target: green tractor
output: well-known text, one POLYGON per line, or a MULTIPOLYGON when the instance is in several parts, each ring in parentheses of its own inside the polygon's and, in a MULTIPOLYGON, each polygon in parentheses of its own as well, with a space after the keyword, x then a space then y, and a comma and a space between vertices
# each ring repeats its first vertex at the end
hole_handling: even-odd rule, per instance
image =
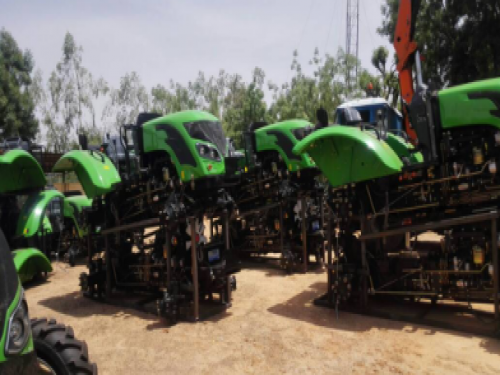
POLYGON ((40 319, 29 319, 28 307, 20 280, 17 274, 10 249, 2 230, 0 228, 0 262, 2 285, 0 289, 0 318, 1 323, 0 334, 0 373, 5 375, 40 374, 51 374, 60 375, 83 374, 93 375, 97 374, 97 366, 89 361, 88 350, 86 343, 75 338, 72 328, 58 323, 54 320, 40 319))
POLYGON ((45 274, 53 269, 45 252, 40 251, 39 245, 47 239, 46 234, 53 231, 48 218, 46 218, 44 209, 36 204, 39 197, 46 183, 45 175, 37 161, 27 152, 19 150, 11 150, 0 157, 0 172, 3 177, 0 186, 0 219, 1 227, 5 233, 10 246, 14 248, 13 254, 15 264, 22 282, 28 281, 39 275, 45 274), (18 208, 22 206, 22 211, 18 208))
POLYGON ((230 250, 228 236, 212 237, 210 241, 204 235, 204 217, 221 217, 221 227, 229 229, 228 222, 233 210, 233 202, 224 187, 226 139, 221 124, 217 118, 203 111, 185 111, 162 116, 147 113, 139 115, 136 124, 121 126, 119 137, 109 137, 99 151, 85 150, 71 152, 63 156, 54 167, 53 172, 75 172, 87 196, 93 200, 92 208, 86 212, 84 221, 89 225, 88 254, 89 272, 81 276, 82 289, 88 297, 98 297, 105 293, 110 299, 113 291, 132 293, 140 291, 150 293, 159 314, 175 321, 179 316, 193 307, 191 318, 200 319, 199 304, 215 302, 224 307, 230 306, 230 292, 235 283, 234 274, 240 266, 230 250))
POLYGON ((423 83, 418 52, 412 39, 419 2, 404 0, 400 2, 400 12, 395 37, 395 46, 398 53, 403 110, 408 136, 365 126, 331 126, 318 131, 302 140, 293 150, 298 155, 306 153, 311 156, 330 183, 328 203, 334 215, 339 235, 335 261, 338 266, 330 279, 328 293, 338 303, 357 297, 365 304, 368 296, 387 295, 413 299, 427 298, 435 301, 440 298, 493 301, 498 315, 498 242, 496 228, 499 204, 497 164, 500 160, 500 118, 499 113, 500 79, 496 78, 457 86, 432 93, 423 83), (410 243, 410 237, 432 229, 444 238, 438 246, 420 249, 417 243, 410 243), (416 93, 411 82, 413 61, 416 67, 416 93))
POLYGON ((16 149, 8 151, 0 156, 0 172, 7 176, 0 185, 0 220, 10 245, 14 249, 15 263, 18 268, 20 277, 23 283, 30 280, 37 275, 51 270, 50 261, 51 256, 64 256, 73 266, 85 231, 81 220, 82 210, 91 205, 89 199, 83 196, 67 197, 55 189, 47 189, 45 176, 38 161, 28 152, 16 149))
POLYGON ((228 158, 226 165, 232 165, 234 170, 242 172, 230 191, 239 209, 239 218, 232 222, 232 239, 239 254, 253 257, 275 253, 280 254, 281 267, 289 271, 299 267, 305 270, 310 255, 316 256, 317 261, 322 262, 323 256, 322 213, 323 191, 319 178, 319 171, 312 159, 305 153, 297 156, 293 152, 293 147, 314 130, 314 126, 307 121, 294 119, 271 124, 263 123, 253 123, 243 135, 244 154, 228 158))

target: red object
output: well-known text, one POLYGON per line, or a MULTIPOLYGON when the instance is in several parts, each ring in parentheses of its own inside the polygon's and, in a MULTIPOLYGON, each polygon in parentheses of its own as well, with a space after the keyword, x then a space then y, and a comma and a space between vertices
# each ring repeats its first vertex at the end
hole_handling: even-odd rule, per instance
POLYGON ((199 243, 200 241, 200 235, 198 234, 196 234, 195 239, 196 243, 199 243))
POLYGON ((210 171, 212 170, 212 166, 210 163, 207 168, 209 172, 210 171))
POLYGON ((410 225, 412 224, 412 220, 411 218, 407 218, 403 220, 402 225, 410 225))
POLYGON ((373 84, 370 82, 367 86, 368 90, 373 90, 373 84))
MULTIPOLYGON (((414 94, 412 74, 412 58, 417 49, 417 45, 411 34, 412 28, 412 24, 416 21, 412 19, 412 0, 401 0, 399 6, 398 19, 393 44, 399 61, 397 68, 399 75, 399 80, 401 95, 404 100, 407 104, 411 103, 414 94)), ((407 133, 412 142, 416 143, 417 139, 417 135, 411 126, 407 109, 403 106, 402 110, 403 114, 403 122, 407 133)))

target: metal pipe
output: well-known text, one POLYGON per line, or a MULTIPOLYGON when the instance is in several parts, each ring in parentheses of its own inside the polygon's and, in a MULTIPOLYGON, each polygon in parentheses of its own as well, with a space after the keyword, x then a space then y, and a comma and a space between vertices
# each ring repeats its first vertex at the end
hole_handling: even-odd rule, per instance
POLYGON ((328 303, 331 304, 332 302, 332 268, 331 270, 332 262, 332 217, 331 210, 328 206, 328 214, 327 237, 327 264, 328 262, 327 271, 327 281, 328 287, 327 291, 328 295, 328 303))
MULTIPOLYGON (((320 199, 319 203, 320 215, 320 226, 322 232, 324 230, 325 220, 324 209, 324 205, 323 196, 321 196, 320 199)), ((322 260, 324 259, 325 245, 323 240, 322 247, 321 245, 322 252, 321 256, 322 260)))
POLYGON ((91 245, 92 241, 91 237, 92 235, 92 230, 90 224, 88 227, 87 242, 88 260, 88 264, 89 268, 92 261, 92 249, 91 245))
POLYGON ((405 247, 408 251, 410 249, 411 243, 411 234, 410 232, 406 232, 405 235, 405 247))
POLYGON ((198 261, 196 246, 196 222, 195 217, 190 218, 191 224, 190 222, 191 230, 190 232, 191 236, 191 255, 192 261, 191 268, 193 283, 193 293, 194 291, 193 297, 194 301, 193 310, 193 316, 195 321, 199 321, 199 294, 198 271, 198 266, 197 259, 198 261))
POLYGON ((493 269, 494 267, 493 276, 493 281, 494 303, 495 319, 498 320, 500 314, 499 307, 499 270, 498 251, 499 253, 498 245, 497 226, 497 222, 495 218, 492 218, 491 223, 491 230, 492 242, 491 246, 493 254, 493 269))
POLYGON ((479 171, 468 173, 470 174, 460 174, 457 176, 453 175, 453 176, 432 180, 419 182, 418 183, 400 186, 398 187, 398 191, 404 190, 424 185, 430 185, 454 180, 455 181, 476 176, 483 174, 486 169, 492 160, 492 158, 484 163, 479 171))
POLYGON ((306 212, 306 200, 305 196, 301 196, 301 225, 302 234, 303 256, 303 272, 307 272, 307 263, 308 259, 307 252, 307 233, 306 212))
POLYGON ((171 234, 169 230, 165 224, 165 249, 166 253, 167 271, 167 290, 170 294, 171 292, 172 268, 172 259, 171 238, 171 234))
POLYGON ((109 236, 105 234, 105 245, 106 267, 106 297, 108 300, 111 296, 111 271, 112 273, 111 264, 112 266, 111 258, 111 254, 109 244, 109 236))
POLYGON ((284 203, 280 202, 279 211, 280 232, 280 251, 283 257, 284 253, 284 235, 283 216, 283 204, 284 203))
POLYGON ((214 229, 213 231, 214 227, 213 216, 211 216, 210 219, 210 240, 213 241, 214 233, 214 229))
MULTIPOLYGON (((369 273, 368 272, 368 265, 366 255, 366 240, 362 238, 361 243, 361 259, 362 267, 364 275, 362 275, 361 292, 362 293, 361 298, 361 306, 366 308, 368 296, 367 289, 367 281, 366 277, 369 273)), ((366 226, 366 220, 363 218, 361 221, 361 233, 364 233, 366 226)))
MULTIPOLYGON (((229 220, 229 214, 227 210, 224 210, 224 235, 225 243, 226 257, 230 251, 230 241, 229 220)), ((226 302, 228 305, 231 301, 231 295, 232 289, 231 284, 230 275, 226 275, 226 302)))
POLYGON ((416 75, 417 83, 417 87, 422 87, 423 85, 423 81, 421 63, 419 50, 418 52, 418 49, 415 53, 414 57, 415 59, 416 75))

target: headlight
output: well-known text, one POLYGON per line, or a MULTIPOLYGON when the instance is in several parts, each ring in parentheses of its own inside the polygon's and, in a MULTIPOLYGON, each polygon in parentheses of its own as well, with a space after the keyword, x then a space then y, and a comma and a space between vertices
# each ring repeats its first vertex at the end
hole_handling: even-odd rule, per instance
POLYGON ((8 334, 6 342, 5 351, 8 355, 17 355, 24 349, 30 336, 31 330, 29 317, 28 313, 27 304, 24 298, 24 293, 22 293, 20 297, 20 301, 13 313, 9 321, 8 334))
POLYGON ((197 151, 200 156, 206 159, 217 161, 221 161, 221 158, 219 153, 217 149, 214 147, 207 145, 199 143, 197 143, 196 146, 197 151))

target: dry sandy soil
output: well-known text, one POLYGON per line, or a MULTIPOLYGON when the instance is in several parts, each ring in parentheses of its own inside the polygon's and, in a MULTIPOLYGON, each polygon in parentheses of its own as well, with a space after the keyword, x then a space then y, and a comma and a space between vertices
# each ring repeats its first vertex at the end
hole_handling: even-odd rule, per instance
POLYGON ((29 287, 27 293, 31 317, 50 316, 74 327, 76 335, 88 343, 91 359, 97 363, 100 374, 199 374, 217 373, 222 374, 257 373, 262 374, 286 373, 299 374, 308 373, 349 374, 367 373, 426 374, 500 374, 500 341, 448 331, 355 315, 341 312, 338 321, 332 310, 314 306, 311 301, 325 291, 325 274, 321 272, 285 276, 279 270, 259 269, 244 270, 237 276, 238 289, 233 295, 233 307, 223 314, 199 323, 181 323, 168 328, 155 317, 133 310, 97 303, 82 297, 79 292, 78 275, 85 270, 83 266, 72 268, 56 263, 54 272, 46 283, 29 287))

